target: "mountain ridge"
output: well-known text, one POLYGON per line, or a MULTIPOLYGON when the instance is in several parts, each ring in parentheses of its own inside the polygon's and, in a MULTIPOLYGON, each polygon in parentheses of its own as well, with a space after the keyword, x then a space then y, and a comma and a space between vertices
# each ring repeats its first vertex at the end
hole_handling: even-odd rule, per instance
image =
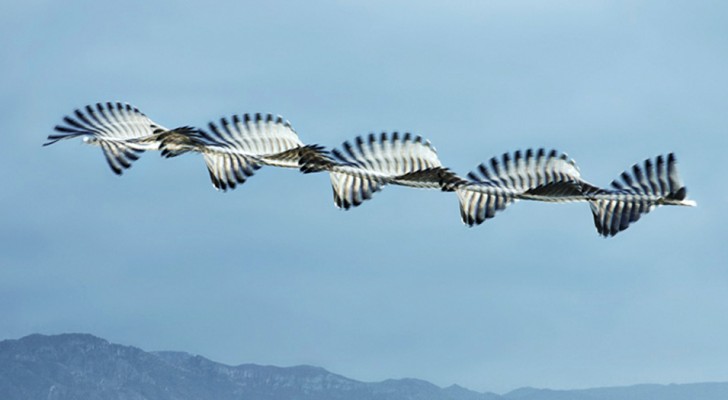
POLYGON ((312 400, 527 400, 640 400, 654 399, 669 400, 716 400, 728 398, 728 383, 718 382, 661 385, 653 384, 570 390, 557 390, 524 387, 502 394, 476 392, 458 385, 453 385, 443 388, 423 380, 411 378, 386 380, 379 382, 363 382, 333 373, 321 367, 306 365, 283 367, 253 364, 227 365, 181 351, 158 351, 148 352, 135 347, 111 343, 104 339, 86 333, 67 333, 55 335, 32 334, 19 339, 0 340, 0 399, 43 399, 56 400, 85 398, 123 400, 168 400, 216 399, 277 400, 289 399, 312 400))

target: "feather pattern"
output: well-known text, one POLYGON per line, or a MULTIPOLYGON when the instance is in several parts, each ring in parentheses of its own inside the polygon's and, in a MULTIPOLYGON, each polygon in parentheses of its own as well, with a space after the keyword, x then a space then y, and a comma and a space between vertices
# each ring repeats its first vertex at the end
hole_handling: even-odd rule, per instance
MULTIPOLYGON (((281 116, 276 116, 269 114, 252 114, 234 115, 229 119, 224 117, 220 119, 218 123, 212 122, 208 124, 208 131, 198 130, 192 139, 207 153, 229 153, 258 158, 264 161, 266 157, 273 157, 289 150, 304 146, 289 122, 284 120, 281 116)), ((283 162, 280 166, 298 168, 298 162, 293 163, 283 162)), ((273 160, 269 165, 278 165, 273 160)))
POLYGON ((147 140, 157 131, 166 129, 151 120, 135 107, 127 103, 113 102, 107 102, 88 105, 83 108, 76 109, 72 115, 64 117, 63 122, 55 127, 56 134, 49 135, 45 147, 61 140, 82 137, 86 143, 100 146, 110 167, 114 173, 121 175, 124 169, 130 168, 133 161, 138 159, 140 153, 146 150, 156 150, 158 145, 152 141, 147 140))
POLYGON ((460 204, 461 217, 465 224, 471 226, 479 224, 492 217, 517 200, 521 199, 556 202, 584 200, 581 190, 582 182, 577 164, 565 154, 554 150, 547 152, 542 148, 537 150, 529 149, 524 152, 519 150, 512 153, 505 153, 499 157, 493 157, 487 163, 483 163, 467 175, 468 180, 456 180, 444 184, 456 191, 460 204))
POLYGON ((682 183, 677 170, 677 160, 672 152, 666 156, 660 155, 654 159, 647 159, 641 165, 637 164, 623 173, 611 183, 611 189, 598 189, 585 192, 593 214, 595 226, 599 234, 606 237, 613 236, 626 229, 633 223, 639 220, 641 216, 648 213, 658 206, 669 205, 694 206, 695 202, 686 199, 687 195, 687 189, 682 183))
POLYGON ((202 153, 214 187, 221 190, 233 189, 253 175, 254 171, 265 165, 293 168, 299 168, 299 162, 304 146, 291 124, 280 116, 258 113, 250 114, 234 115, 230 118, 222 117, 218 123, 210 122, 207 130, 186 127, 158 133, 163 156, 172 157, 191 151, 202 153))
POLYGON ((442 166, 435 149, 428 141, 419 136, 414 136, 410 133, 403 134, 382 132, 378 135, 371 133, 367 136, 358 136, 352 141, 345 141, 340 148, 329 151, 320 146, 310 146, 307 154, 300 159, 301 171, 305 173, 326 171, 330 172, 335 206, 346 209, 360 205, 363 201, 370 199, 374 193, 381 190, 387 184, 424 188, 441 188, 443 180, 447 179, 452 173, 442 166))
POLYGON ((590 205, 597 232, 606 237, 617 235, 659 205, 696 206, 695 202, 687 199, 687 190, 680 179, 674 154, 661 155, 633 166, 624 172, 606 188, 597 187, 582 179, 576 163, 565 154, 555 150, 533 149, 505 153, 482 164, 463 178, 442 166, 434 148, 427 140, 409 133, 384 133, 358 137, 331 151, 320 145, 304 145, 289 122, 271 114, 244 114, 221 118, 204 129, 184 126, 170 130, 155 123, 136 108, 126 103, 106 102, 80 108, 64 118, 43 146, 79 136, 87 143, 99 146, 113 172, 120 175, 146 150, 161 150, 162 156, 169 158, 189 152, 201 153, 214 186, 224 191, 243 183, 261 167, 267 165, 299 169, 304 173, 329 172, 336 206, 345 210, 358 206, 389 184, 457 192, 462 221, 469 226, 479 225, 520 199, 550 202, 585 201, 590 205))
POLYGON ((376 177, 363 174, 358 174, 353 171, 348 171, 340 170, 330 172, 330 176, 334 197, 334 202, 337 207, 347 210, 352 207, 360 206, 365 200, 371 199, 374 193, 380 191, 386 183, 381 179, 376 177))
POLYGON ((379 136, 372 133, 365 137, 359 136, 354 140, 344 142, 341 149, 334 149, 331 153, 334 159, 338 164, 354 167, 380 177, 394 183, 407 186, 424 187, 439 187, 439 182, 435 180, 430 182, 419 179, 407 180, 408 175, 418 171, 442 167, 435 149, 430 142, 421 137, 406 133, 400 137, 399 132, 394 132, 390 135, 383 131, 379 136))

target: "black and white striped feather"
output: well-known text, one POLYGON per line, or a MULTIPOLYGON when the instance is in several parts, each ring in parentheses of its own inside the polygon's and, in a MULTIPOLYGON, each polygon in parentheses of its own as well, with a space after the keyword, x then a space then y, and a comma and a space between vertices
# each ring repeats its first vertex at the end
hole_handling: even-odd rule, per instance
POLYGON ((173 157, 190 151, 202 154, 209 172, 213 186, 220 190, 234 189, 238 184, 242 184, 263 165, 268 165, 291 168, 299 168, 299 160, 304 146, 291 124, 280 116, 258 113, 250 114, 234 115, 230 118, 222 117, 218 123, 210 122, 207 130, 186 127, 159 133, 160 148, 164 157, 173 157))
POLYGON ((369 199, 386 185, 391 184, 422 188, 442 188, 441 182, 450 172, 442 166, 434 148, 427 140, 409 133, 401 135, 397 132, 390 134, 383 132, 378 135, 371 133, 367 136, 359 136, 352 141, 345 141, 340 148, 329 151, 320 146, 311 146, 311 152, 301 158, 301 171, 306 173, 326 171, 330 173, 335 205, 340 208, 347 209, 360 205, 364 201, 369 199))
POLYGON ((61 140, 82 137, 86 143, 100 146, 110 167, 114 173, 121 175, 124 169, 130 168, 133 162, 139 158, 140 153, 146 150, 157 150, 157 144, 148 140, 156 131, 164 128, 154 122, 132 105, 118 102, 108 102, 89 105, 83 108, 76 109, 72 115, 64 117, 63 123, 56 126, 55 130, 59 134, 49 135, 45 147, 61 140))
POLYGON ((353 171, 331 171, 330 176, 334 197, 334 204, 338 207, 346 210, 360 205, 366 200, 371 199, 374 193, 380 191, 387 182, 382 179, 375 176, 364 174, 359 174, 353 171))
POLYGON ((500 157, 492 157, 489 162, 480 164, 477 169, 469 173, 466 180, 453 179, 445 182, 445 189, 455 190, 459 200, 461 217, 464 223, 470 226, 477 225, 494 216, 515 201, 521 199, 556 202, 584 200, 581 190, 582 182, 577 164, 565 154, 554 150, 547 152, 542 148, 535 151, 530 148, 524 152, 505 153, 500 157))
POLYGON ((442 166, 435 149, 430 142, 424 139, 420 135, 415 136, 409 133, 405 133, 400 137, 399 132, 394 132, 390 135, 385 131, 378 135, 371 133, 367 137, 358 136, 355 140, 343 142, 341 149, 334 149, 331 153, 334 159, 341 165, 346 165, 355 167, 381 177, 395 183, 406 186, 421 187, 439 187, 439 182, 435 180, 431 181, 416 178, 407 179, 416 172, 441 168, 442 166))
POLYGON ((626 229, 633 223, 639 220, 641 216, 648 213, 658 206, 667 205, 696 206, 695 202, 687 199, 687 189, 682 183, 677 170, 677 160, 672 152, 666 156, 660 155, 654 159, 647 159, 641 164, 636 164, 611 183, 611 188, 594 190, 586 193, 593 214, 595 226, 599 234, 606 237, 613 236, 626 229))
POLYGON ((695 202, 687 199, 687 191, 678 174, 676 158, 672 153, 647 160, 624 172, 606 190, 590 184, 582 179, 575 162, 564 154, 556 151, 535 150, 518 151, 493 158, 462 178, 442 166, 435 150, 428 141, 408 133, 373 134, 343 143, 340 149, 328 150, 318 145, 304 145, 288 122, 271 114, 244 114, 220 119, 218 123, 210 123, 207 130, 187 126, 169 130, 155 123, 130 104, 109 102, 90 105, 76 110, 55 127, 57 134, 50 135, 44 146, 75 137, 82 137, 84 142, 100 146, 111 169, 120 175, 146 150, 161 150, 164 157, 172 157, 189 152, 202 153, 214 187, 223 190, 231 189, 244 182, 264 165, 299 168, 303 173, 329 171, 336 206, 346 209, 360 205, 388 184, 455 191, 459 199, 461 216, 464 223, 471 226, 482 223, 517 200, 533 200, 550 202, 589 201, 596 228, 600 235, 607 237, 616 235, 656 207, 663 205, 695 206, 695 202))

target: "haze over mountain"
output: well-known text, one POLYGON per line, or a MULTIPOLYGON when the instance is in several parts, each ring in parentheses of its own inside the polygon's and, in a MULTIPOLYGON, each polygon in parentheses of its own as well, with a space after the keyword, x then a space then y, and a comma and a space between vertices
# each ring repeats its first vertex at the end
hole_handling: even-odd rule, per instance
POLYGON ((230 366, 186 353, 169 351, 147 352, 134 347, 115 344, 89 334, 65 334, 48 336, 36 334, 16 340, 0 341, 0 398, 7 400, 20 399, 99 399, 132 400, 155 399, 161 400, 216 399, 280 400, 284 399, 355 400, 419 399, 426 400, 575 400, 579 399, 600 400, 625 399, 635 400, 650 399, 677 400, 716 400, 728 398, 728 383, 709 383, 674 385, 640 385, 623 387, 562 391, 528 388, 521 388, 502 395, 475 392, 456 385, 445 388, 418 379, 401 379, 370 383, 350 379, 313 366, 278 367, 249 364, 230 366))

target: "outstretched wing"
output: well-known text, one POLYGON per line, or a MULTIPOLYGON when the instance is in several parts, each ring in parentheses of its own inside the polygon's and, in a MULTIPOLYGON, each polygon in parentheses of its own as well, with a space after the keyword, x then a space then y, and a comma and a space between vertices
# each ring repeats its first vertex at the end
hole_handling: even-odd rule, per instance
POLYGON ((299 168, 300 149, 304 147, 297 134, 289 122, 278 116, 257 113, 251 114, 234 115, 230 118, 222 117, 218 123, 210 122, 207 130, 188 128, 177 129, 160 134, 160 147, 164 156, 171 157, 190 151, 199 152, 203 154, 213 184, 217 189, 224 190, 235 188, 237 184, 241 184, 263 165, 270 165, 293 168, 299 168))
POLYGON ((500 157, 492 157, 489 162, 481 164, 466 176, 470 180, 456 181, 454 187, 459 199, 461 216, 464 223, 470 226, 477 225, 492 217, 518 199, 524 199, 555 202, 585 200, 581 190, 582 182, 577 164, 565 154, 554 150, 547 152, 542 148, 536 151, 529 149, 524 152, 505 153, 500 157))
POLYGON ((342 145, 342 149, 334 149, 331 153, 335 161, 342 165, 354 167, 393 183, 409 186, 422 187, 439 187, 439 183, 435 178, 431 181, 424 179, 422 175, 416 175, 417 172, 442 168, 442 166, 435 149, 429 142, 421 137, 406 132, 401 138, 399 132, 393 132, 390 137, 385 131, 378 135, 371 133, 365 138, 359 135, 353 142, 346 141, 342 145))
POLYGON ((694 201, 686 200, 687 194, 687 189, 682 183, 677 170, 677 160, 672 152, 665 157, 661 155, 653 159, 646 159, 642 165, 636 164, 629 170, 622 173, 619 178, 613 181, 610 189, 602 189, 590 196, 590 204, 596 228, 599 234, 606 237, 613 236, 626 229, 643 215, 648 213, 658 206, 668 204, 672 205, 695 206, 694 201))
MULTIPOLYGON (((208 124, 209 131, 200 131, 198 142, 204 146, 204 151, 208 153, 229 153, 258 158, 262 160, 269 156, 274 156, 292 149, 303 146, 297 134, 289 122, 278 116, 257 113, 251 114, 235 115, 230 119, 224 117, 220 119, 218 124, 212 122, 208 124)), ((297 161, 292 167, 298 167, 297 161)))
POLYGON ((371 133, 365 137, 360 136, 353 140, 344 142, 340 148, 328 151, 320 146, 307 146, 308 152, 300 159, 301 169, 304 173, 312 172, 329 171, 333 188, 335 205, 340 208, 348 209, 359 205, 372 197, 375 192, 379 191, 387 184, 395 184, 414 187, 431 188, 442 188, 441 182, 447 174, 451 174, 447 169, 442 167, 434 148, 429 141, 406 132, 402 137, 397 131, 390 134, 384 132, 378 135, 371 133))
POLYGON ((78 137, 83 137, 87 143, 99 145, 102 149, 109 165, 116 174, 122 174, 123 170, 129 168, 133 162, 139 158, 139 154, 145 150, 156 149, 156 144, 142 142, 143 139, 148 138, 156 131, 164 128, 154 122, 132 105, 118 102, 106 102, 88 106, 77 110, 71 115, 64 117, 62 124, 56 126, 55 130, 59 134, 49 135, 44 147, 62 140, 78 137))
POLYGON ((477 169, 469 173, 468 177, 471 181, 481 185, 501 188, 525 195, 531 194, 542 197, 538 200, 549 201, 563 201, 562 192, 563 188, 560 184, 566 182, 575 182, 581 180, 580 173, 576 163, 565 154, 554 150, 547 152, 542 148, 535 151, 529 148, 524 152, 505 153, 500 157, 493 157, 486 163, 480 164, 477 169))

